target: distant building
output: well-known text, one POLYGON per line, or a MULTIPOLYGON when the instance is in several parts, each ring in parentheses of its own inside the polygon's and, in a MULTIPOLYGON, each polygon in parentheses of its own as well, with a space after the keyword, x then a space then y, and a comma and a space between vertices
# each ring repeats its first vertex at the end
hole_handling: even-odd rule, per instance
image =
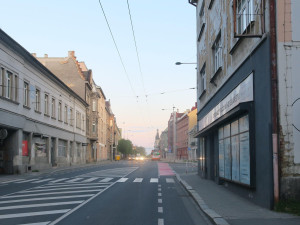
POLYGON ((160 151, 161 151, 163 159, 164 158, 166 158, 166 155, 168 151, 168 128, 167 128, 161 133, 160 137, 159 146, 160 151))
POLYGON ((48 168, 55 166, 66 166, 72 164, 85 163, 86 149, 86 130, 85 121, 87 104, 83 98, 70 88, 13 39, 0 29, 0 137, 0 173, 23 173, 30 170, 48 168))
POLYGON ((191 160, 196 160, 197 158, 196 152, 197 150, 197 138, 194 137, 197 132, 197 103, 196 106, 192 108, 190 112, 188 114, 189 121, 188 128, 188 159, 191 160))
POLYGON ((180 118, 183 114, 184 113, 174 112, 172 114, 171 112, 170 118, 168 122, 168 152, 167 157, 174 158, 172 159, 177 159, 177 155, 176 138, 177 138, 176 131, 176 123, 179 117, 180 118))
POLYGON ((156 150, 160 150, 159 145, 160 138, 159 135, 159 131, 157 128, 157 131, 154 144, 154 149, 156 150))
POLYGON ((177 148, 176 155, 177 159, 183 159, 187 160, 188 158, 188 132, 189 120, 188 113, 190 112, 186 111, 188 112, 183 113, 183 115, 177 119, 176 124, 176 144, 177 148))

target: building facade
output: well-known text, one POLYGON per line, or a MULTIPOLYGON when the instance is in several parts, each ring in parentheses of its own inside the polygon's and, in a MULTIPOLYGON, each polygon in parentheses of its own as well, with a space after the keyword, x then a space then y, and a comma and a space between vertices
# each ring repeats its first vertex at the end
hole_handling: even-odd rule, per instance
POLYGON ((161 132, 159 144, 159 148, 162 154, 160 155, 164 158, 166 158, 166 156, 168 152, 168 128, 167 128, 162 132, 161 132))
POLYGON ((176 142, 177 149, 176 154, 176 158, 180 160, 187 160, 188 158, 188 130, 189 122, 188 111, 181 116, 181 117, 177 119, 176 124, 176 137, 177 135, 176 142))
POLYGON ((78 62, 75 55, 75 51, 69 51, 67 57, 49 57, 46 53, 44 57, 37 57, 38 60, 69 87, 81 97, 88 105, 86 108, 86 118, 85 118, 87 141, 87 147, 86 158, 87 162, 92 162, 96 161, 97 146, 98 136, 98 125, 99 117, 97 109, 97 104, 99 96, 97 90, 96 92, 95 87, 93 91, 93 84, 92 71, 87 68, 84 62, 78 62))
POLYGON ((272 51, 271 44, 274 38, 271 27, 271 18, 274 1, 250 0, 227 0, 221 1, 205 0, 189 1, 196 6, 197 26, 197 103, 198 107, 197 118, 197 133, 199 149, 198 153, 199 161, 199 174, 203 177, 213 180, 217 183, 258 204, 268 208, 272 208, 275 200, 275 193, 276 185, 273 175, 276 170, 273 159, 276 155, 273 151, 276 146, 276 135, 274 131, 275 126, 272 122, 276 116, 276 102, 272 101, 272 84, 271 59, 272 51))
POLYGON ((192 108, 190 112, 188 114, 188 121, 189 119, 188 126, 188 159, 191 160, 197 160, 197 154, 196 156, 197 146, 197 138, 194 137, 197 131, 197 103, 196 106, 192 108))
POLYGON ((85 109, 87 106, 86 102, 45 67, 20 45, 0 29, 0 132, 0 173, 22 173, 31 170, 39 169, 85 162, 86 142, 86 132, 85 123, 86 113, 85 109))

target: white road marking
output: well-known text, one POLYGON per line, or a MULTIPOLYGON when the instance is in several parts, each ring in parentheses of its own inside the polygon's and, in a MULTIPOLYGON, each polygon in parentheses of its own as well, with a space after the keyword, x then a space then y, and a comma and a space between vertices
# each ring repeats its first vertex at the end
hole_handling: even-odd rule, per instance
POLYGON ((47 178, 49 179, 45 179, 33 182, 31 183, 40 183, 48 181, 54 179, 52 178, 47 178))
POLYGON ((6 184, 18 181, 22 181, 25 179, 14 179, 16 180, 12 180, 1 182, 1 184, 6 184))
POLYGON ((150 183, 158 183, 158 178, 151 178, 150 181, 150 183))
POLYGON ((45 189, 49 188, 62 187, 80 187, 91 186, 89 187, 100 185, 109 185, 112 183, 89 183, 77 184, 79 183, 69 184, 62 183, 60 184, 47 184, 43 186, 34 188, 37 189, 45 189))
POLYGON ((11 203, 21 202, 32 201, 38 201, 49 200, 62 199, 73 198, 77 198, 90 197, 94 195, 95 194, 88 194, 86 195, 77 195, 67 196, 51 197, 38 198, 24 199, 14 200, 4 201, 0 201, 0 204, 11 203))
POLYGON ((64 194, 76 193, 85 192, 96 192, 104 190, 102 189, 97 189, 95 190, 88 190, 72 191, 57 192, 43 193, 32 194, 24 195, 20 195, 6 196, 0 197, 3 198, 10 198, 25 197, 36 196, 47 195, 64 194))
POLYGON ((77 178, 73 179, 65 182, 69 183, 78 181, 84 179, 82 178, 77 178))
POLYGON ((65 213, 69 211, 71 209, 64 209, 62 210, 54 210, 48 211, 32 212, 20 213, 12 214, 0 215, 0 219, 6 219, 11 218, 24 217, 37 216, 42 215, 59 214, 65 213))
POLYGON ((38 180, 39 179, 30 179, 28 180, 27 180, 16 182, 17 183, 25 183, 38 180))
POLYGON ((173 178, 166 178, 166 182, 169 183, 174 183, 175 182, 173 178))
POLYGON ((158 221, 158 225, 164 225, 164 219, 160 219, 159 217, 158 221))
POLYGON ((115 182, 122 182, 120 183, 125 182, 129 179, 127 178, 121 178, 115 182))
POLYGON ((162 199, 158 199, 158 203, 162 204, 160 203, 162 203, 162 199))
POLYGON ((48 221, 46 222, 40 222, 34 223, 22 224, 18 224, 21 225, 46 225, 50 223, 52 221, 48 221))
POLYGON ((161 184, 158 184, 158 187, 161 187, 161 184))
POLYGON ((161 197, 162 195, 162 193, 158 193, 158 196, 161 197))
POLYGON ((39 192, 50 191, 63 190, 67 190, 82 189, 100 188, 104 188, 107 186, 86 186, 84 187, 68 187, 58 188, 42 189, 30 189, 32 190, 17 192, 20 193, 24 193, 39 192))
POLYGON ((163 213, 163 207, 158 207, 158 213, 163 213))
POLYGON ((82 181, 82 182, 86 183, 84 182, 90 182, 100 178, 97 177, 93 177, 95 178, 90 178, 86 180, 82 181))
POLYGON ((98 182, 108 182, 114 179, 115 178, 105 178, 100 181, 98 182))
POLYGON ((143 181, 143 178, 137 178, 132 182, 136 182, 139 183, 143 181))
POLYGON ((63 179, 53 180, 55 181, 50 181, 50 183, 59 183, 57 182, 63 181, 68 179, 70 178, 61 178, 63 179))
POLYGON ((161 188, 157 188, 159 189, 157 190, 161 192, 161 188))
POLYGON ((42 207, 53 206, 62 205, 79 204, 83 202, 84 201, 70 201, 68 202, 60 202, 50 203, 36 204, 20 205, 12 206, 0 207, 0 210, 16 209, 23 208, 27 208, 25 209, 29 208, 42 207))

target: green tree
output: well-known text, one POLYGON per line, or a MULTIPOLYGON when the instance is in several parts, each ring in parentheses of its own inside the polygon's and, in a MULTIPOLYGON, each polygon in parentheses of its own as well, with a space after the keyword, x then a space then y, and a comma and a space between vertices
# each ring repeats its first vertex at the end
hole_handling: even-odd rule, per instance
POLYGON ((131 141, 130 140, 122 139, 120 141, 119 139, 118 146, 117 150, 122 153, 122 154, 126 156, 133 153, 133 146, 131 141))
POLYGON ((144 147, 138 146, 136 148, 136 152, 140 154, 142 156, 146 156, 146 151, 144 147))

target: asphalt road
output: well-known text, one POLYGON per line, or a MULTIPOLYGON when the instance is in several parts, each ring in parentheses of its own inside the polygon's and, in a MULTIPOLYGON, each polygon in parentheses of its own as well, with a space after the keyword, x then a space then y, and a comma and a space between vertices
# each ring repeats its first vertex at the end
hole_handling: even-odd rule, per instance
POLYGON ((89 225, 191 225, 210 225, 209 221, 201 212, 187 193, 172 174, 168 174, 163 176, 157 162, 145 161, 141 162, 129 161, 120 161, 122 162, 98 166, 90 166, 40 175, 20 178, 0 182, 0 224, 7 225, 52 225, 56 224, 89 225))

